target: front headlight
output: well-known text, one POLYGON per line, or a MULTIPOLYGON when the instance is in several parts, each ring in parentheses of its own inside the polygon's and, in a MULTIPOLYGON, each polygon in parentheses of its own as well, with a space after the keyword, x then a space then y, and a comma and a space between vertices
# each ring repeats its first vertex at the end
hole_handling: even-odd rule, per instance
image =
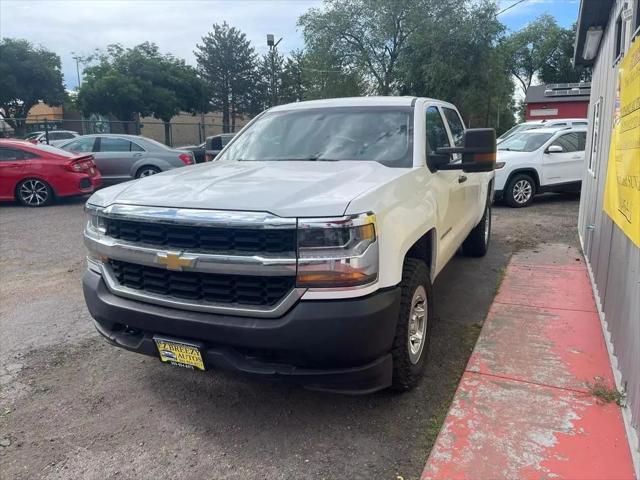
POLYGON ((91 233, 102 234, 106 234, 106 225, 104 217, 101 214, 101 209, 92 205, 87 204, 85 207, 86 225, 86 230, 91 233))
POLYGON ((360 286, 374 282, 378 274, 378 252, 375 228, 375 217, 372 213, 338 218, 302 219, 298 221, 298 261, 297 286, 309 288, 339 288, 360 286))

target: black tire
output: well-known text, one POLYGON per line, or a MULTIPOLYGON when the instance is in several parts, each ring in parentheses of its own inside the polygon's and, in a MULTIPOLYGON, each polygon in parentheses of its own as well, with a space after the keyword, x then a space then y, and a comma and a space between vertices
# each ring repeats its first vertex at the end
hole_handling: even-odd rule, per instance
POLYGON ((481 220, 468 235, 463 244, 463 251, 465 255, 472 257, 484 257, 488 251, 490 241, 492 221, 492 212, 491 203, 487 202, 483 216, 481 220))
POLYGON ((520 208, 528 206, 531 204, 536 193, 536 184, 534 180, 530 175, 524 174, 518 174, 510 179, 504 191, 503 196, 505 203, 512 208, 520 208))
POLYGON ((142 178, 144 177, 153 175, 161 172, 162 171, 158 168, 154 166, 149 165, 145 165, 145 166, 140 167, 136 173, 136 178, 142 178))
POLYGON ((401 286, 401 304, 392 351, 393 363, 393 370, 392 389, 399 391, 407 391, 416 386, 422 376, 428 353, 433 320, 433 302, 429 270, 424 261, 408 258, 404 262, 401 286), (424 292, 424 326, 420 351, 411 353, 409 341, 410 317, 414 303, 424 292))
POLYGON ((53 190, 49 184, 43 180, 34 178, 29 179, 25 179, 18 184, 15 191, 16 198, 21 205, 28 207, 41 207, 46 206, 52 203, 54 199, 54 194, 53 190))

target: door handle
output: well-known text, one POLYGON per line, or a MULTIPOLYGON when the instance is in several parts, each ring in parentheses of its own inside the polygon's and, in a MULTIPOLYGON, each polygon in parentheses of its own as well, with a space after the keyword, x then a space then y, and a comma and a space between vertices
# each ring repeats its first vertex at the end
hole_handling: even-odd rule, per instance
POLYGON ((463 183, 467 181, 467 176, 465 175, 460 175, 458 178, 458 183, 463 183))
POLYGON ((142 155, 142 153, 136 153, 132 156, 137 157, 141 157, 142 155))

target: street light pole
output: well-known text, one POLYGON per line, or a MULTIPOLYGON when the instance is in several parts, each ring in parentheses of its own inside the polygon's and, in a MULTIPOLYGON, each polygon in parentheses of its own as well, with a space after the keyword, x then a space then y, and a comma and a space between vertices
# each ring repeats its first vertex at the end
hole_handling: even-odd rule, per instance
POLYGON ((270 52, 270 89, 271 98, 270 101, 270 108, 276 104, 276 97, 275 86, 276 82, 275 73, 275 56, 277 52, 277 48, 278 44, 282 41, 282 37, 276 42, 274 42, 274 38, 275 38, 273 34, 267 34, 267 45, 269 46, 270 52))
POLYGON ((78 84, 76 90, 79 90, 81 82, 81 80, 79 68, 79 63, 82 58, 82 57, 76 54, 75 55, 75 51, 70 53, 74 56, 71 57, 76 61, 77 78, 78 84))

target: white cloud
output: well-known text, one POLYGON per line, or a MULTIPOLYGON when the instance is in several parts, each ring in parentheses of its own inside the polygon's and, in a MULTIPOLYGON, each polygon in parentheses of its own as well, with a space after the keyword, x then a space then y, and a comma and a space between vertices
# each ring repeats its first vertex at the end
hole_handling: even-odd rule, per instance
POLYGON ((102 48, 111 43, 120 43, 128 47, 147 41, 158 43, 161 51, 171 53, 186 60, 190 64, 195 64, 193 50, 213 24, 225 21, 243 31, 259 53, 267 52, 265 34, 271 33, 284 39, 279 47, 283 53, 302 46, 301 34, 296 27, 298 17, 310 8, 321 4, 318 0, 274 1, 246 0, 211 1, 141 0, 133 1, 111 0, 45 1, 23 0, 0 0, 0 35, 6 37, 23 38, 46 47, 61 56, 66 85, 73 88, 77 83, 75 65, 71 52, 83 55, 89 54, 96 48, 102 48))

